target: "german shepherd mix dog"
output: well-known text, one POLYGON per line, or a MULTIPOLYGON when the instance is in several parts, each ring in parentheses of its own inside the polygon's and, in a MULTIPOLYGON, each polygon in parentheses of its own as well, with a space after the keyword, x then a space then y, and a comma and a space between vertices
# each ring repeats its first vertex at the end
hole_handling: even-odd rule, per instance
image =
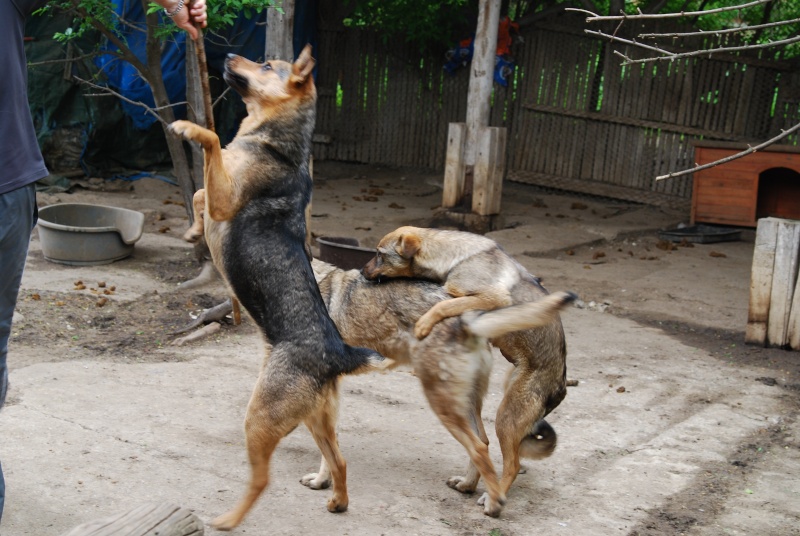
MULTIPOLYGON (((482 405, 493 361, 487 339, 498 339, 520 330, 540 328, 558 320, 558 311, 576 296, 562 292, 539 296, 540 300, 488 312, 472 312, 437 323, 426 338, 419 340, 413 336, 413 324, 429 309, 447 301, 450 297, 440 285, 422 280, 400 279, 380 284, 369 283, 357 270, 345 271, 314 259, 312 265, 322 294, 331 316, 346 342, 376 349, 397 364, 412 364, 431 407, 447 429, 466 449, 471 462, 466 476, 454 476, 447 481, 450 487, 465 493, 475 492, 479 479, 483 476, 487 492, 483 499, 484 513, 490 516, 499 516, 506 495, 500 488, 494 468, 488 453, 488 441, 481 418, 482 405)), ((537 428, 533 422, 526 426, 524 439, 536 457, 546 457, 553 451, 555 435, 543 420, 537 428)), ((300 482, 317 489, 327 486, 330 479, 324 457, 319 473, 306 475, 300 482)))
POLYGON ((338 448, 335 429, 338 398, 337 381, 340 375, 384 368, 391 363, 374 351, 346 345, 328 314, 313 273, 305 245, 306 231, 304 212, 310 200, 312 185, 308 166, 315 115, 316 91, 311 73, 315 63, 308 45, 293 64, 278 60, 259 64, 231 54, 226 60, 224 77, 227 83, 243 97, 248 113, 231 143, 223 150, 215 133, 185 120, 172 123, 171 130, 185 139, 199 142, 204 150, 206 190, 195 197, 195 209, 206 209, 206 217, 196 214, 197 221, 203 221, 205 235, 214 264, 234 294, 259 327, 269 348, 246 412, 245 433, 252 474, 248 492, 234 509, 211 522, 216 529, 229 530, 237 526, 269 483, 269 460, 279 441, 301 423, 305 423, 333 472, 333 495, 326 506, 331 513, 347 510, 346 464, 338 448))
MULTIPOLYGON (((516 261, 502 250, 496 242, 484 236, 465 232, 407 227, 402 227, 383 237, 377 247, 377 255, 361 269, 368 280, 388 278, 421 278, 440 283, 451 297, 437 302, 417 320, 414 330, 415 336, 424 340, 439 322, 475 310, 490 310, 540 300, 549 295, 546 289, 516 261)), ((491 341, 514 366, 507 377, 504 397, 496 415, 496 430, 503 457, 503 474, 500 483, 500 493, 505 496, 520 470, 520 457, 542 458, 541 452, 528 452, 526 439, 534 428, 552 438, 552 450, 556 444, 556 432, 542 419, 560 404, 566 395, 566 344, 561 321, 556 314, 553 322, 528 329, 523 327, 501 336, 490 336, 491 341)))

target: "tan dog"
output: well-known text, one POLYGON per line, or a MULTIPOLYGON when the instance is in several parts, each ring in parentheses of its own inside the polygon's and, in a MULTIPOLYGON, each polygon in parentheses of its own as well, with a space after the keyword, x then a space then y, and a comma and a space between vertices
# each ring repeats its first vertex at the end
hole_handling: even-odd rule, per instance
MULTIPOLYGON (((377 247, 377 254, 361 271, 370 281, 386 278, 421 278, 441 283, 452 298, 437 302, 415 323, 415 335, 424 340, 439 322, 475 310, 490 310, 543 299, 548 294, 537 278, 533 277, 491 239, 473 233, 408 227, 401 227, 382 238, 377 247)), ((504 468, 500 486, 501 494, 506 495, 520 468, 520 456, 530 456, 525 447, 527 438, 538 425, 537 433, 542 433, 542 419, 561 403, 566 394, 566 345, 560 318, 553 322, 533 329, 526 329, 498 337, 491 337, 491 341, 514 366, 507 379, 506 393, 496 415, 496 430, 502 452, 504 468)), ((468 479, 461 484, 466 489, 474 489, 474 483, 468 479)), ((555 432, 546 424, 555 448, 555 432)))
POLYGON ((331 513, 347 510, 346 464, 340 452, 335 431, 338 397, 338 379, 341 375, 383 368, 391 363, 372 350, 345 345, 330 318, 315 281, 306 245, 305 212, 310 200, 312 185, 308 167, 315 116, 316 91, 311 73, 315 64, 308 46, 293 64, 281 61, 255 63, 230 54, 225 65, 225 81, 244 98, 248 114, 232 142, 223 150, 215 133, 183 120, 170 125, 174 133, 202 144, 204 151, 206 189, 194 197, 197 228, 188 234, 190 239, 205 235, 215 267, 262 332, 268 350, 245 416, 245 433, 252 476, 247 493, 234 509, 211 522, 219 530, 230 530, 238 525, 268 484, 271 456, 281 439, 303 422, 309 429, 333 473, 333 495, 326 505, 331 513))
MULTIPOLYGON (((459 318, 450 318, 436 324, 426 338, 419 340, 412 336, 412 324, 429 309, 447 301, 450 297, 439 284, 411 279, 399 279, 380 284, 369 283, 357 270, 345 271, 315 259, 312 266, 329 313, 347 343, 373 348, 398 363, 412 365, 432 409, 451 434, 465 447, 471 461, 466 476, 454 476, 447 481, 449 486, 462 492, 474 492, 482 475, 488 492, 483 499, 484 513, 491 516, 499 515, 506 495, 500 488, 494 468, 488 454, 488 441, 481 418, 481 411, 492 365, 492 358, 487 339, 497 339, 514 332, 548 325, 558 319, 558 311, 574 299, 574 295, 561 292, 541 296, 540 300, 488 312, 469 312, 459 318)), ((527 454, 536 458, 548 457, 555 447, 555 434, 543 420, 539 425, 530 422, 525 430, 527 454)), ((300 481, 316 490, 327 486, 330 477, 324 457, 319 472, 307 475, 300 481)))

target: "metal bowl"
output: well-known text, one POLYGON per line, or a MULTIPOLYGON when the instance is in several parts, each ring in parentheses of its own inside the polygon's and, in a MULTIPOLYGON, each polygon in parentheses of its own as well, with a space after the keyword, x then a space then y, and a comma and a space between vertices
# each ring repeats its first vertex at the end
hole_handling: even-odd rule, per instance
POLYGON ((319 258, 323 261, 345 270, 356 269, 360 269, 375 256, 375 249, 360 247, 357 239, 342 237, 318 237, 317 241, 320 253, 319 258))
POLYGON ((144 223, 144 215, 136 211, 115 207, 77 203, 50 205, 39 210, 39 236, 44 257, 51 262, 72 265, 94 265, 107 264, 127 257, 132 254, 135 244, 142 235, 144 223))

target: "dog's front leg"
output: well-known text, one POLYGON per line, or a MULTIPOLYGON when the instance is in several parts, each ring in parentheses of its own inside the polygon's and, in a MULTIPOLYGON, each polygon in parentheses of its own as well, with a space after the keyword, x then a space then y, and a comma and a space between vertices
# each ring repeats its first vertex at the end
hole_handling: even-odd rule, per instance
POLYGON ((237 206, 234 196, 233 180, 228 174, 224 165, 219 137, 214 132, 189 121, 179 120, 170 124, 170 130, 184 139, 197 142, 204 148, 204 177, 206 194, 205 199, 208 216, 217 221, 228 221, 236 214, 237 206))
POLYGON ((459 316, 467 311, 476 310, 491 310, 511 304, 499 303, 495 296, 479 295, 481 296, 463 296, 442 301, 435 305, 419 318, 415 325, 414 334, 419 339, 425 338, 437 323, 449 317, 459 316))

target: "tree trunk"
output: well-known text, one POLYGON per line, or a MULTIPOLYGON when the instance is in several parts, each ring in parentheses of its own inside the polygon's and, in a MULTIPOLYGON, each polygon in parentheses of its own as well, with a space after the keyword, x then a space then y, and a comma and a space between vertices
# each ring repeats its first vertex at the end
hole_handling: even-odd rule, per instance
POLYGON ((479 13, 474 45, 473 58, 470 67, 470 74, 466 123, 467 123, 467 135, 464 159, 467 166, 473 166, 475 161, 477 137, 479 128, 488 126, 490 111, 490 100, 492 88, 499 20, 500 0, 481 0, 479 6, 479 13))
POLYGON ((291 62, 294 60, 293 39, 294 13, 295 0, 284 0, 282 4, 283 14, 274 8, 267 9, 267 25, 265 49, 265 60, 271 60, 278 59, 291 62))
MULTIPOLYGON (((163 74, 161 68, 161 41, 154 36, 154 30, 158 25, 157 13, 146 14, 147 28, 146 48, 147 64, 147 72, 140 73, 149 84, 153 94, 158 114, 163 120, 162 126, 164 130, 168 147, 173 164, 175 174, 181 189, 183 200, 190 222, 193 221, 192 199, 195 191, 195 184, 190 170, 189 163, 183 141, 169 131, 166 126, 176 120, 174 114, 163 79, 163 74)), ((143 5, 146 13, 148 1, 142 0, 143 5)))

